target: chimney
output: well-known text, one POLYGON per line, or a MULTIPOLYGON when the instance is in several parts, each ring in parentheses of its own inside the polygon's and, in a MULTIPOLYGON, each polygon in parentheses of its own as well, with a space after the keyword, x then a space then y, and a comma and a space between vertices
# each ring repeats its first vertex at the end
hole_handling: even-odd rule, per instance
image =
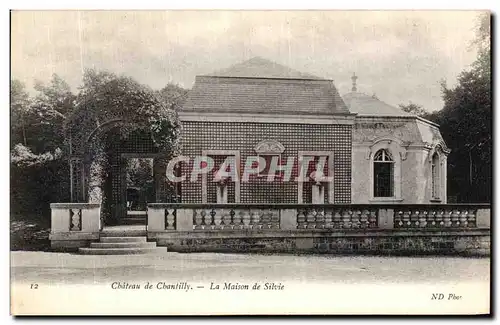
POLYGON ((352 92, 356 92, 357 90, 357 86, 356 81, 358 78, 355 74, 354 72, 351 78, 352 82, 352 92))

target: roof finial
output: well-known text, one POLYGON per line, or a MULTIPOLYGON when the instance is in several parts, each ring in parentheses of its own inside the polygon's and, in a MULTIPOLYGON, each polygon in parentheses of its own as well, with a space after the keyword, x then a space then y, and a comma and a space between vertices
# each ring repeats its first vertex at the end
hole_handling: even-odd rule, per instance
POLYGON ((355 74, 354 72, 352 78, 351 76, 352 84, 352 92, 356 92, 357 90, 356 80, 359 78, 355 75, 355 74))

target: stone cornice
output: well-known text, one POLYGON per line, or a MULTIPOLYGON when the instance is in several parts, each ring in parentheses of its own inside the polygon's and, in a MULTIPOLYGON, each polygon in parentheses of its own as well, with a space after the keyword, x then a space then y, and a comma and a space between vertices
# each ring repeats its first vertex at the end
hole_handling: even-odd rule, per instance
POLYGON ((421 117, 417 116, 387 116, 363 115, 360 115, 356 116, 356 121, 364 122, 369 121, 377 121, 381 120, 391 122, 398 122, 412 120, 417 121, 415 122, 420 123, 428 125, 432 127, 438 128, 441 127, 437 124, 421 117))
POLYGON ((257 114, 239 113, 225 113, 203 112, 205 113, 180 111, 178 113, 179 119, 183 122, 189 121, 202 122, 243 122, 266 123, 304 124, 326 124, 330 125, 335 124, 353 125, 355 122, 355 114, 310 115, 308 114, 277 114, 261 113, 257 114))

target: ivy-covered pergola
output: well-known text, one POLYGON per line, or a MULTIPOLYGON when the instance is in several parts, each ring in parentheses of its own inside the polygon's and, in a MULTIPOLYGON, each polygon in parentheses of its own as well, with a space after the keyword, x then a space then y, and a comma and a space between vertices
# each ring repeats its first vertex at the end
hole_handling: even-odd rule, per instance
POLYGON ((176 191, 174 185, 168 183, 165 172, 168 161, 178 153, 180 127, 175 110, 164 103, 153 90, 136 82, 130 78, 117 76, 107 73, 87 75, 77 101, 78 105, 66 124, 65 129, 70 169, 70 189, 72 202, 101 203, 103 219, 106 224, 117 224, 126 214, 126 167, 128 158, 152 158, 156 202, 167 202, 176 201, 176 191))

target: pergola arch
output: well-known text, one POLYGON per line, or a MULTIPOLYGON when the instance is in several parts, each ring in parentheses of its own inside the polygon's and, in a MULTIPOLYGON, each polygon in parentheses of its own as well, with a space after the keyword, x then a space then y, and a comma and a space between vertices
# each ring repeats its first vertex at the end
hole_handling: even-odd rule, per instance
POLYGON ((177 153, 175 147, 169 148, 161 145, 155 135, 152 126, 156 121, 173 129, 165 135, 175 140, 178 125, 173 121, 156 116, 152 120, 146 116, 115 117, 111 116, 106 120, 96 124, 97 118, 89 117, 81 128, 78 124, 79 119, 72 120, 72 124, 68 123, 67 136, 69 148, 70 182, 71 202, 82 202, 101 203, 103 222, 107 224, 117 224, 126 214, 126 169, 127 159, 134 158, 152 158, 153 166, 156 202, 167 202, 174 199, 176 188, 166 180, 166 168, 168 160, 177 153))

